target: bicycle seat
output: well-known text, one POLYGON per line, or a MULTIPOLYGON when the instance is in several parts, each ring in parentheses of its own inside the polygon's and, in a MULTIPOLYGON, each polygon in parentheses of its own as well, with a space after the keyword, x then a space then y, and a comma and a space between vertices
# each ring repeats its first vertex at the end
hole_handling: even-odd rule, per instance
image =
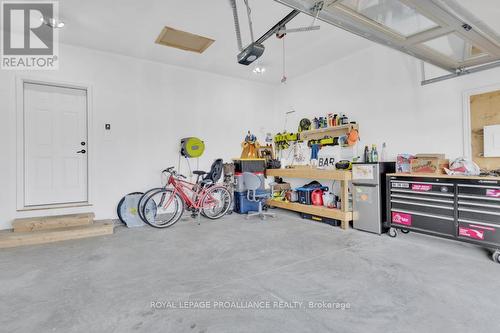
POLYGON ((196 183, 201 183, 206 185, 209 184, 215 184, 220 178, 222 174, 223 164, 223 160, 221 159, 216 159, 213 163, 209 172, 201 171, 199 170, 191 172, 198 177, 196 183))

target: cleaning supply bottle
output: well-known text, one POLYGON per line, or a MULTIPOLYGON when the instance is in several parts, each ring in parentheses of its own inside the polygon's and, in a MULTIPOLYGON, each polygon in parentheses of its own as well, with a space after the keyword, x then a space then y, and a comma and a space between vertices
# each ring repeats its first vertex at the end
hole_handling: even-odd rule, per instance
POLYGON ((333 121, 333 126, 338 126, 338 115, 336 114, 334 114, 333 121))
POLYGON ((341 114, 340 118, 339 119, 338 125, 341 126, 339 125, 343 125, 345 116, 345 114, 341 114))
POLYGON ((341 118, 340 125, 348 125, 349 121, 347 116, 344 113, 341 118))
POLYGON ((374 144, 372 147, 371 156, 372 154, 371 162, 375 163, 378 162, 378 154, 376 145, 374 144))
POLYGON ((313 119, 314 129, 319 129, 320 127, 319 119, 316 117, 313 119))

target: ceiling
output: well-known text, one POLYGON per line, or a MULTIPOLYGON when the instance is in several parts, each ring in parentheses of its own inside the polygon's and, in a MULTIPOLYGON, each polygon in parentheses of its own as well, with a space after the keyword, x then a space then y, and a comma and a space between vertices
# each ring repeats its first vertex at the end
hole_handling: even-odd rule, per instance
MULTIPOLYGON (((231 7, 228 0, 85 0, 60 0, 60 16, 67 23, 60 33, 60 39, 63 43, 115 53, 234 77, 279 84, 282 74, 282 41, 273 37, 265 42, 266 52, 260 60, 267 70, 263 76, 251 73, 254 66, 239 65, 236 61, 237 47, 231 7), (155 44, 155 40, 165 25, 215 39, 215 43, 202 54, 183 51, 155 44)), ((373 45, 368 41, 325 23, 318 22, 321 26, 320 31, 315 31, 289 34, 286 38, 286 71, 288 80, 373 45)), ((272 0, 249 0, 252 10, 255 38, 259 37, 288 13, 290 9, 272 0)), ((244 45, 250 42, 246 13, 243 0, 237 0, 244 45)), ((301 14, 288 25, 289 28, 311 25, 312 17, 301 14)))

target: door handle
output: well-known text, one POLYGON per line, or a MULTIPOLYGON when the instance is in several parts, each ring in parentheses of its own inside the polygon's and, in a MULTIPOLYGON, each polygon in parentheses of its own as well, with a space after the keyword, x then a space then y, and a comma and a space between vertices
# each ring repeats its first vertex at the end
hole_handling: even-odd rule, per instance
POLYGON ((83 148, 82 150, 75 152, 81 154, 85 154, 86 152, 85 148, 84 150, 83 148))

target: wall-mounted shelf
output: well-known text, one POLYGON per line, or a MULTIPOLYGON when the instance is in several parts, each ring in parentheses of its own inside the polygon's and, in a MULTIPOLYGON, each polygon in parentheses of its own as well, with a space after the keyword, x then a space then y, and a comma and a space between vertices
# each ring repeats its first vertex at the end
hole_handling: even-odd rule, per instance
POLYGON ((346 134, 353 128, 359 130, 359 124, 350 124, 344 125, 339 126, 329 127, 304 131, 300 133, 300 140, 316 140, 321 139, 326 136, 336 137, 341 136, 346 134))

